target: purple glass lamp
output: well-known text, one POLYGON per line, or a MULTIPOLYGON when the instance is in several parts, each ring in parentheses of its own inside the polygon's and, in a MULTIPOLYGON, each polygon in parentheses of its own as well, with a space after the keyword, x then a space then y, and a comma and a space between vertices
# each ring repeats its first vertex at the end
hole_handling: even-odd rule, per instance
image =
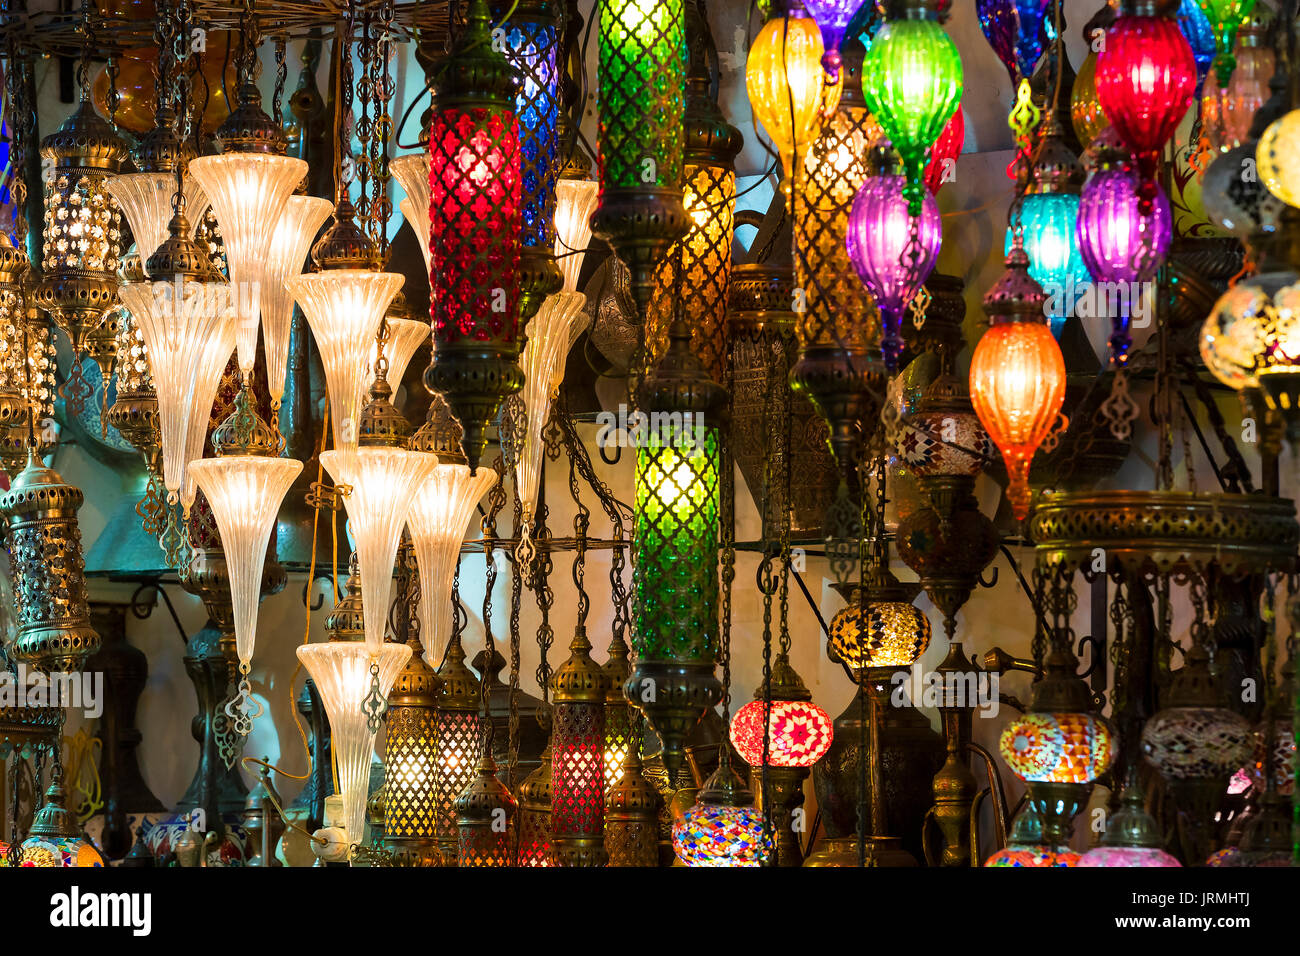
POLYGON ((903 345, 901 330, 904 311, 933 270, 942 240, 942 223, 936 202, 927 189, 920 216, 910 217, 905 190, 907 180, 893 151, 877 150, 872 158, 873 173, 867 176, 854 200, 848 221, 846 241, 848 253, 865 288, 877 303, 882 321, 881 352, 888 371, 895 372, 903 345))
POLYGON ((804 8, 819 26, 823 38, 824 52, 822 59, 822 65, 829 79, 833 82, 838 79, 841 63, 840 45, 849 22, 863 5, 864 0, 804 0, 804 8))
POLYGON ((1112 313, 1111 364, 1123 367, 1131 341, 1130 316, 1134 298, 1142 294, 1142 285, 1153 279, 1171 245, 1172 223, 1169 202, 1158 186, 1151 212, 1143 216, 1139 210, 1139 177, 1131 157, 1112 128, 1105 129, 1094 143, 1094 171, 1082 188, 1077 221, 1077 239, 1081 255, 1093 280, 1097 302, 1112 313))

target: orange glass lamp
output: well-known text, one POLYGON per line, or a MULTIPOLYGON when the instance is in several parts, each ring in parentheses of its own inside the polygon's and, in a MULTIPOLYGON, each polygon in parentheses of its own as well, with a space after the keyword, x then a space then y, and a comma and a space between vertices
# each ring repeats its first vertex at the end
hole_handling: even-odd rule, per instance
POLYGON ((821 62, 825 51, 820 28, 814 20, 807 16, 798 0, 792 0, 788 16, 776 15, 763 26, 751 46, 746 63, 746 86, 753 115, 767 133, 780 156, 783 169, 781 191, 789 200, 794 184, 793 176, 802 172, 804 153, 817 137, 822 123, 837 107, 843 86, 843 72, 833 81, 825 74, 821 62))
POLYGON ((1046 295, 1028 271, 1028 258, 1018 235, 1006 259, 1006 271, 983 300, 991 324, 975 348, 970 367, 971 400, 981 423, 1003 455, 1009 478, 1007 496, 1018 520, 1027 518, 1032 494, 1028 479, 1033 456, 1052 430, 1064 401, 1066 374, 1062 352, 1050 330, 1045 309, 1046 295))

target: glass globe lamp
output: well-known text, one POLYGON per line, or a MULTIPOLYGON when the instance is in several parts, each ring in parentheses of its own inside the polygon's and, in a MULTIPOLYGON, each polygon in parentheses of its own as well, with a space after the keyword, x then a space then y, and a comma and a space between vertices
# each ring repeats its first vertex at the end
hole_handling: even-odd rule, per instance
POLYGON ((1241 31, 1237 46, 1236 65, 1225 87, 1220 85, 1217 69, 1206 78, 1201 96, 1203 130, 1213 149, 1226 151, 1246 141, 1255 113, 1269 96, 1269 83, 1276 66, 1276 55, 1266 40, 1267 24, 1262 17, 1252 17, 1241 31))
POLYGON ((1005 868, 1022 867, 1039 868, 1076 866, 1079 859, 1078 855, 1067 849, 1050 845, 1045 842, 1043 822, 1039 813, 1030 806, 1025 806, 1013 821, 1006 846, 988 858, 983 865, 989 868, 1005 868))
POLYGON ((1300 207, 1300 108, 1284 115, 1269 126, 1260 139, 1256 152, 1259 176, 1273 194, 1291 206, 1300 207))
POLYGON ((46 792, 44 803, 37 812, 27 837, 18 849, 17 863, 19 867, 68 868, 73 867, 102 867, 106 864, 98 850, 85 836, 66 804, 66 795, 62 785, 61 773, 57 773, 46 792))
POLYGON ((687 867, 756 867, 764 865, 773 850, 770 838, 765 832, 762 812, 754 806, 753 796, 744 786, 725 759, 700 791, 695 804, 672 826, 672 845, 677 856, 687 867))
POLYGON ((764 765, 764 711, 768 712, 767 727, 767 765, 782 767, 810 767, 823 757, 833 741, 832 720, 824 709, 808 701, 773 700, 769 710, 764 701, 756 700, 746 704, 731 718, 730 739, 740 756, 753 768, 764 765))
POLYGON ((1030 712, 1014 720, 1005 727, 1000 738, 1000 751, 1009 768, 1024 781, 1085 784, 1092 782, 1107 770, 1114 755, 1116 742, 1108 724, 1086 713, 1052 713, 1030 712))
POLYGON ((838 612, 831 622, 828 643, 829 651, 853 671, 876 667, 898 669, 909 667, 925 652, 931 641, 932 629, 927 616, 912 604, 901 600, 868 602, 865 606, 852 599, 849 604, 838 612))

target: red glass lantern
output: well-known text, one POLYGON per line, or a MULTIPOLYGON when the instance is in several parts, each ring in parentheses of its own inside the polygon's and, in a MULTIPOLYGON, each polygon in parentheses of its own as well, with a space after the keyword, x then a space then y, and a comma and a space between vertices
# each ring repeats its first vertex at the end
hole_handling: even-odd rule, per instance
POLYGON ((953 180, 955 176, 955 164, 964 147, 964 117, 960 104, 950 118, 932 148, 929 161, 924 172, 924 181, 930 193, 936 196, 943 184, 953 180))
POLYGON ((605 779, 604 772, 604 731, 606 679, 602 670, 590 656, 591 645, 580 623, 570 646, 571 656, 555 673, 553 679, 553 719, 551 743, 552 770, 550 864, 557 866, 604 866, 608 859, 604 844, 605 779))
POLYGON ((1096 79, 1097 100, 1117 133, 1134 154, 1138 166, 1140 210, 1146 215, 1156 197, 1156 171, 1160 150, 1173 133, 1193 100, 1198 75, 1192 50, 1175 19, 1157 15, 1128 15, 1120 16, 1105 34, 1104 45, 1097 56, 1096 79))
MULTIPOLYGON (((768 746, 768 765, 776 767, 812 767, 829 749, 833 739, 833 728, 831 719, 825 710, 808 701, 778 700, 771 703, 768 746)), ((763 701, 752 701, 741 708, 732 719, 730 733, 732 743, 741 757, 752 767, 762 766, 764 753, 764 713, 767 708, 763 701)))
POLYGON ((1031 495, 1028 479, 1033 456, 1052 429, 1063 403, 1066 379, 1063 356, 1046 320, 1044 292, 1028 273, 1028 259, 1018 238, 1006 259, 1006 272, 983 300, 991 324, 973 352, 970 369, 971 401, 981 422, 1004 457, 1009 479, 1007 495, 1017 519, 1027 518, 1031 495))

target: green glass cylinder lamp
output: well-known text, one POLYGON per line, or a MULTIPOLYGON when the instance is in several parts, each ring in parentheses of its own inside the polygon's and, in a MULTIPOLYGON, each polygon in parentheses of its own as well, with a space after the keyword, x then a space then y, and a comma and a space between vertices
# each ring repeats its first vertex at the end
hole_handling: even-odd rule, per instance
POLYGON ((604 866, 608 860, 604 845, 605 773, 604 765, 606 677, 590 655, 591 646, 583 625, 579 623, 570 646, 571 655, 556 671, 552 679, 553 703, 550 861, 553 866, 604 866))
POLYGON ((486 440, 486 432, 504 399, 520 390, 524 376, 516 362, 522 346, 519 317, 520 239, 523 227, 520 174, 520 126, 514 109, 518 77, 493 40, 486 0, 472 0, 459 42, 442 63, 433 96, 430 136, 430 200, 431 310, 435 343, 432 362, 424 374, 426 388, 443 394, 464 429, 463 447, 471 469, 476 471, 486 440))
POLYGON ((646 316, 655 282, 655 269, 674 242, 687 232, 689 222, 683 204, 682 180, 684 151, 683 129, 688 55, 685 32, 684 0, 611 0, 601 4, 598 40, 598 66, 600 117, 598 148, 600 192, 592 222, 593 234, 606 240, 631 273, 631 289, 639 322, 646 316))
POLYGON ((639 406, 652 421, 638 447, 636 468, 632 612, 632 646, 638 660, 624 688, 625 697, 643 713, 663 744, 663 759, 670 780, 676 780, 683 765, 685 740, 705 712, 719 701, 722 687, 714 674, 718 643, 719 434, 715 417, 724 404, 724 391, 706 375, 689 346, 689 333, 680 318, 671 326, 668 350, 652 374, 641 385, 639 406))

